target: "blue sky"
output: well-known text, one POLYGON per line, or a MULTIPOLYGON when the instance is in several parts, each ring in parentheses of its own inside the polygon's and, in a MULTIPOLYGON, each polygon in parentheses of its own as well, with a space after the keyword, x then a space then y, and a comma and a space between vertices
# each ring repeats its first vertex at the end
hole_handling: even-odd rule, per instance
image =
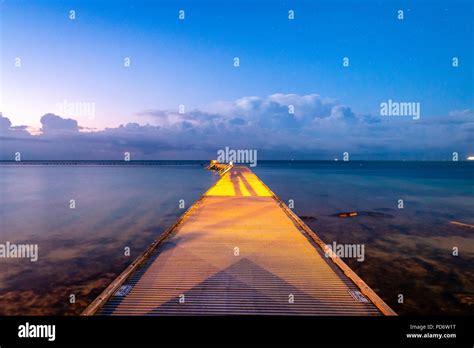
MULTIPOLYGON (((256 146, 270 157, 283 151, 287 157, 338 157, 345 138, 351 151, 365 158, 444 158, 454 150, 466 155, 472 151, 474 95, 473 80, 473 6, 471 1, 119 1, 19 1, 5 0, 2 4, 1 60, 2 64, 2 110, 5 137, 0 155, 7 158, 19 144, 35 158, 68 157, 46 146, 31 152, 25 144, 30 140, 52 142, 40 117, 49 113, 76 120, 79 126, 71 130, 67 121, 60 141, 94 143, 96 147, 108 144, 104 137, 127 143, 130 139, 121 135, 120 125, 132 124, 134 136, 140 138, 140 131, 151 137, 146 144, 129 143, 136 156, 146 158, 208 156, 224 145, 227 138, 237 147, 256 146), (394 120, 380 119, 380 103, 389 100, 420 103, 422 116, 417 124, 408 118, 394 120), (61 114, 57 103, 69 102, 94 104, 94 115, 61 114), (292 122, 281 122, 289 100, 301 106, 292 122), (165 135, 171 133, 178 137, 191 137, 187 143, 175 143, 165 135), (443 138, 437 143, 431 138, 454 133, 458 133, 450 144, 443 138), (215 144, 207 140, 210 131, 219 133, 215 144), (186 114, 176 115, 179 104, 185 105, 186 114), (240 68, 233 67, 233 57, 240 57, 240 68), (280 141, 276 144, 265 140, 271 134, 280 141), (288 10, 295 10, 295 20, 288 20, 288 10), (123 67, 124 57, 130 57, 131 67, 123 67), (342 67, 343 57, 349 57, 350 67, 342 67), (452 67, 452 57, 459 57, 459 67, 452 67), (179 9, 185 10, 185 20, 178 20, 179 9), (404 20, 397 19, 397 10, 404 10, 404 20), (399 144, 405 141, 421 141, 404 147, 399 144), (69 10, 77 12, 74 20, 69 19, 69 10), (15 67, 15 58, 21 58, 21 67, 15 67), (342 108, 346 109, 342 118, 336 115, 342 108), (349 123, 356 116, 358 123, 349 123), (96 134, 81 134, 88 130, 96 134)), ((118 148, 101 156, 113 157, 124 148, 118 148)), ((54 137, 59 137, 60 122, 53 121, 57 127, 54 137)))

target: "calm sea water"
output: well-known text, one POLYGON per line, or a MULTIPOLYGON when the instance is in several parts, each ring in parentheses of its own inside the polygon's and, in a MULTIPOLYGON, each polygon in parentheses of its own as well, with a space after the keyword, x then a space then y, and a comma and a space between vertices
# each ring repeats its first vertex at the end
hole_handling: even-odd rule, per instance
POLYGON ((185 165, 124 166, 84 165, 59 166, 49 165, 0 166, 0 243, 7 241, 14 243, 37 243, 39 247, 39 259, 36 263, 23 259, 0 259, 0 314, 78 314, 114 278, 185 211, 178 206, 181 199, 187 208, 209 188, 218 177, 198 163, 185 163, 185 165), (75 209, 70 209, 70 199, 75 199, 75 209), (70 304, 70 294, 75 295, 76 303, 70 304), (125 255, 126 247, 130 248, 130 256, 125 255))
MULTIPOLYGON (((271 189, 285 201, 293 199, 296 211, 326 243, 358 243, 365 245, 365 262, 344 259, 379 295, 400 314, 471 314, 474 303, 474 229, 452 224, 452 220, 474 225, 473 162, 260 162, 254 170, 271 189), (334 215, 347 211, 359 211, 359 217, 341 218, 334 215), (459 256, 453 256, 453 247, 459 248, 459 256), (403 200, 403 210, 398 207, 399 199, 403 200), (399 295, 403 295, 403 303, 398 303, 399 295)), ((216 175, 205 170, 201 162, 184 162, 164 165, 112 166, 97 165, 51 166, 0 165, 0 243, 36 243, 40 246, 38 262, 21 259, 0 259, 0 314, 77 314, 141 252, 183 213, 178 201, 183 200, 188 208, 217 179, 216 175), (75 199, 76 209, 70 209, 70 199, 75 199), (129 257, 124 254, 127 246, 131 253, 129 257), (75 303, 70 303, 71 295, 75 295, 75 303)))

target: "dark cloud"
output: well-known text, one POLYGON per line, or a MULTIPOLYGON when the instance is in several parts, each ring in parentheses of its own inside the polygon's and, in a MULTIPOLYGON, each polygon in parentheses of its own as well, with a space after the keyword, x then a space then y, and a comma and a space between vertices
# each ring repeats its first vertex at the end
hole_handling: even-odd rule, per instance
POLYGON ((81 132, 77 121, 50 114, 45 115, 41 118, 43 134, 34 136, 27 133, 23 127, 12 127, 11 122, 5 117, 0 118, 0 135, 8 135, 8 139, 0 149, 0 159, 11 159, 12 153, 21 150, 24 159, 123 159, 123 152, 131 152, 133 159, 181 159, 214 158, 218 149, 228 146, 238 149, 258 149, 260 159, 330 159, 341 156, 342 152, 349 152, 352 159, 449 159, 454 151, 460 153, 460 159, 474 151, 472 143, 474 128, 473 114, 471 110, 454 111, 444 117, 423 115, 419 121, 411 118, 384 117, 357 114, 351 108, 332 99, 322 98, 316 94, 300 96, 295 94, 275 94, 267 97, 245 97, 229 102, 217 102, 201 110, 190 110, 183 114, 167 110, 148 110, 138 113, 153 120, 153 125, 147 124, 130 123, 94 132, 81 132), (295 113, 289 113, 290 107, 295 113))
POLYGON ((66 119, 56 115, 49 113, 41 117, 42 131, 45 134, 55 134, 67 132, 78 132, 79 130, 78 122, 73 119, 66 119))
POLYGON ((0 139, 7 139, 9 140, 18 138, 16 137, 22 138, 30 136, 26 129, 29 127, 25 126, 12 126, 12 124, 9 118, 5 117, 0 113, 0 139))
POLYGON ((12 125, 10 120, 7 118, 0 115, 0 132, 6 132, 10 130, 11 125, 12 125))

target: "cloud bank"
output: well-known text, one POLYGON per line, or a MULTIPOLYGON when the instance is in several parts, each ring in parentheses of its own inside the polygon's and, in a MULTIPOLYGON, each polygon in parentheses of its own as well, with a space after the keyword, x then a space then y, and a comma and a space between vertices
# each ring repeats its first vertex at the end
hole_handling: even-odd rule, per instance
POLYGON ((12 160, 15 152, 21 152, 23 160, 58 159, 75 159, 79 160, 96 159, 121 160, 124 152, 130 152, 133 159, 214 159, 218 150, 227 146, 237 149, 256 149, 259 153, 259 159, 331 159, 342 156, 342 152, 348 152, 352 159, 396 159, 439 160, 450 159, 453 152, 458 152, 461 158, 473 153, 474 125, 474 116, 471 110, 452 111, 446 116, 422 115, 421 120, 413 120, 409 117, 382 117, 378 115, 357 114, 349 107, 333 99, 323 98, 318 95, 275 94, 265 97, 250 96, 231 101, 222 101, 214 103, 203 109, 193 109, 182 114, 176 111, 154 109, 138 112, 153 124, 130 123, 94 132, 84 132, 76 120, 49 113, 41 117, 41 135, 31 135, 27 126, 13 126, 7 117, 0 117, 0 160, 12 160))

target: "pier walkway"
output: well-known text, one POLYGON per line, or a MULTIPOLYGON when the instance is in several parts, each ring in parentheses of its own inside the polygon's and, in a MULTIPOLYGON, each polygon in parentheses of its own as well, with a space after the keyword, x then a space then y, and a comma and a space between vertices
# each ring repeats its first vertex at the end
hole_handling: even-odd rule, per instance
POLYGON ((232 167, 167 231, 142 255, 136 260, 84 311, 83 315, 263 315, 397 315, 336 255, 325 256, 325 244, 247 167, 232 167))

